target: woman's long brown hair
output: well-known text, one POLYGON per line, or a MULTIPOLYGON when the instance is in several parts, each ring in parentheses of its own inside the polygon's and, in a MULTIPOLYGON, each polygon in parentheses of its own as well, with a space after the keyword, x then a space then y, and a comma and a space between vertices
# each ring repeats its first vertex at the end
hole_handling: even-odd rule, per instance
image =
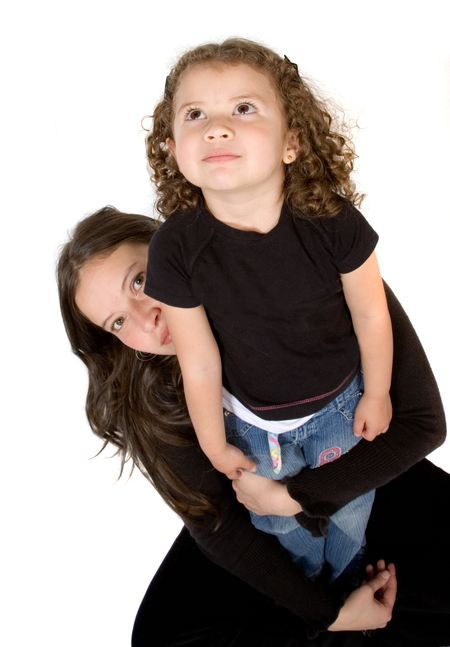
POLYGON ((67 243, 62 247, 57 265, 57 279, 62 317, 72 350, 87 366, 89 382, 86 403, 87 418, 94 433, 104 441, 100 452, 109 444, 115 446, 121 458, 121 475, 126 461, 131 460, 150 481, 170 507, 183 517, 194 519, 206 513, 218 516, 213 502, 199 492, 190 491, 168 465, 166 456, 171 447, 197 443, 189 420, 180 381, 180 372, 176 356, 152 356, 144 361, 131 349, 125 346, 114 336, 92 323, 82 315, 75 302, 80 270, 86 262, 95 257, 106 257, 124 242, 148 244, 158 224, 146 216, 121 212, 112 207, 105 207, 78 223, 67 243))
POLYGON ((218 64, 234 65, 243 63, 266 74, 273 83, 286 117, 287 128, 297 135, 300 150, 295 161, 286 166, 284 192, 286 201, 293 210, 310 217, 336 214, 342 207, 342 200, 346 199, 359 206, 362 196, 356 192, 351 176, 356 156, 349 135, 349 128, 331 115, 331 105, 319 99, 303 76, 299 74, 297 65, 261 44, 246 39, 232 38, 220 43, 205 44, 192 49, 183 54, 167 76, 163 98, 157 105, 153 113, 153 128, 148 134, 146 143, 148 164, 157 195, 156 208, 166 218, 176 211, 195 208, 202 203, 202 192, 182 175, 166 144, 168 138, 173 139, 174 97, 184 72, 200 64, 218 64))

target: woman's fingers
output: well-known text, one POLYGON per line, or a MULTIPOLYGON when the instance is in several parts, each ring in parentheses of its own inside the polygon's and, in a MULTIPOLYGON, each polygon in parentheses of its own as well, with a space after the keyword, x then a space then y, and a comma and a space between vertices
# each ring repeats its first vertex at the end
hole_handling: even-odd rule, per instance
POLYGON ((375 575, 366 583, 372 590, 375 593, 385 586, 391 575, 388 570, 382 570, 375 575))
POLYGON ((396 570, 394 564, 390 563, 387 567, 390 574, 390 577, 383 591, 383 599, 382 601, 387 607, 392 609, 395 603, 397 591, 397 583, 396 570))
POLYGON ((374 596, 377 600, 386 610, 389 614, 389 620, 395 603, 397 591, 397 583, 396 572, 394 564, 386 565, 384 560, 379 560, 376 565, 376 570, 370 565, 366 568, 367 578, 367 584, 373 592, 374 596))

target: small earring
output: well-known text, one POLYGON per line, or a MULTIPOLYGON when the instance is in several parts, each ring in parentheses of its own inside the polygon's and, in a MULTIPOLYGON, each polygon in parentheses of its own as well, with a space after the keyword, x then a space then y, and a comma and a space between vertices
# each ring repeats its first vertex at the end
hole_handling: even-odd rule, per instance
POLYGON ((135 356, 138 361, 147 362, 145 361, 150 361, 156 357, 156 355, 155 354, 147 353, 136 350, 135 352, 135 356))
POLYGON ((287 162, 290 163, 295 159, 294 155, 290 153, 287 156, 287 162))

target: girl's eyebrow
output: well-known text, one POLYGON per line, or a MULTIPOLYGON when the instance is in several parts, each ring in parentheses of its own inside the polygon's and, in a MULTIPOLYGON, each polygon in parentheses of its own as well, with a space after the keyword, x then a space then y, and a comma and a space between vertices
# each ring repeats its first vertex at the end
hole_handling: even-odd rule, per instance
POLYGON ((231 98, 230 101, 236 101, 248 99, 255 99, 263 103, 265 102, 265 99, 256 93, 255 92, 251 92, 249 93, 241 94, 237 96, 231 98))
MULTIPOLYGON (((123 292, 128 282, 130 274, 131 274, 134 268, 138 263, 138 261, 135 261, 126 269, 124 277, 121 284, 120 291, 123 292)), ((113 315, 114 314, 109 314, 106 318, 102 324, 102 328, 106 330, 106 324, 108 321, 113 315)))
POLYGON ((182 111, 182 110, 187 108, 190 107, 201 105, 205 103, 204 101, 190 101, 184 103, 178 108, 177 113, 177 114, 182 111))

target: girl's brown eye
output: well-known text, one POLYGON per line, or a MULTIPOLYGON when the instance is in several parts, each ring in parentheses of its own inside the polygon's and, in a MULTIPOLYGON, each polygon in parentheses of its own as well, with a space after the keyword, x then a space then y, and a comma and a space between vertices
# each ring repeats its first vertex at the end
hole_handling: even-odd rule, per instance
POLYGON ((239 104, 238 104, 235 109, 235 113, 241 115, 245 115, 254 113, 256 110, 255 106, 252 103, 248 102, 244 102, 239 104))
POLYGON ((197 120, 205 118, 204 114, 201 110, 196 108, 192 108, 187 111, 186 116, 186 120, 197 120))

